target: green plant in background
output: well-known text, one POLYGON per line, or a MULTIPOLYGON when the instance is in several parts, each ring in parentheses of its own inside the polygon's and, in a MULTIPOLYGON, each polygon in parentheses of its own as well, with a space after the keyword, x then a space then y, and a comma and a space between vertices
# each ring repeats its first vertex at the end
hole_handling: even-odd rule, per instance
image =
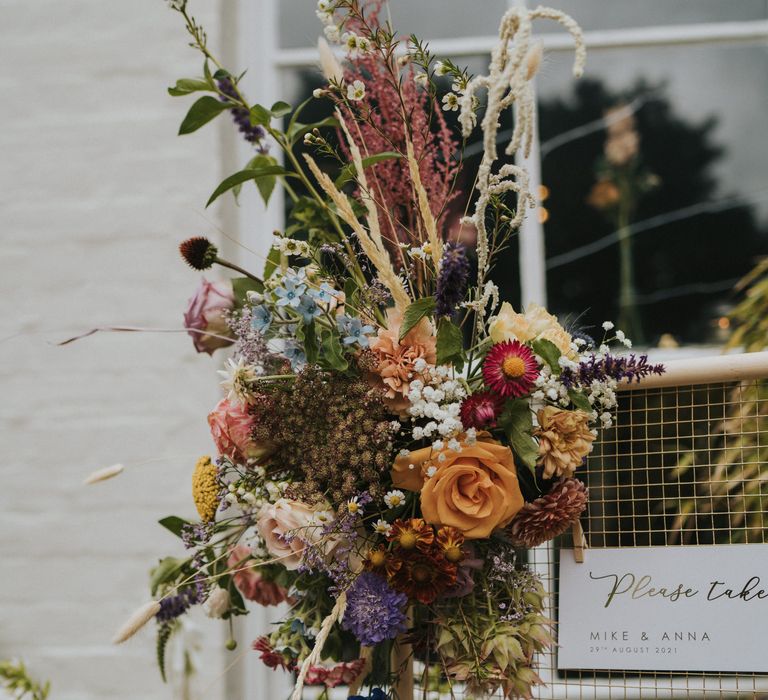
POLYGON ((0 662, 0 688, 10 692, 18 700, 26 698, 30 700, 47 700, 50 689, 50 684, 47 680, 43 686, 30 677, 23 663, 13 661, 5 660, 0 662))
MULTIPOLYGON (((768 453, 768 381, 747 381, 736 384, 728 393, 728 403, 724 417, 713 425, 704 422, 703 427, 710 431, 704 451, 695 449, 682 454, 671 474, 676 478, 689 477, 692 469, 698 497, 681 500, 672 529, 671 542, 688 541, 703 518, 714 523, 717 531, 722 533, 722 540, 729 542, 764 542, 766 529, 764 514, 768 491, 768 471, 765 466, 768 453)), ((733 330, 725 348, 742 348, 749 352, 760 351, 768 347, 768 258, 764 258, 739 283, 735 290, 746 295, 729 316, 733 330)))
POLYGON ((640 157, 640 138, 631 109, 628 105, 619 105, 605 112, 606 134, 603 157, 598 164, 596 181, 587 200, 588 204, 604 213, 617 228, 620 268, 619 287, 619 326, 638 343, 645 344, 645 339, 636 297, 635 274, 630 227, 639 199, 656 184, 658 179, 643 167, 640 157))

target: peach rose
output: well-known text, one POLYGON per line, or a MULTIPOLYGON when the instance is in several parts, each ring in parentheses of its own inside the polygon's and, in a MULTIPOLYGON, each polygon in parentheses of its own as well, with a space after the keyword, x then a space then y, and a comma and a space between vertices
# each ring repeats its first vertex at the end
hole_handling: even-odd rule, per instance
POLYGON ((489 333, 494 343, 498 343, 510 340, 517 340, 523 343, 527 343, 540 338, 549 340, 555 344, 563 355, 571 355, 572 351, 570 346, 572 338, 559 323, 556 317, 551 314, 543 307, 533 302, 528 305, 524 313, 516 313, 509 302, 504 302, 498 314, 491 322, 489 326, 489 333))
POLYGON ((392 472, 393 484, 410 490, 421 490, 421 508, 424 519, 431 524, 456 527, 469 539, 486 538, 494 531, 507 525, 524 505, 511 449, 486 436, 482 436, 473 444, 462 443, 460 451, 443 450, 444 460, 440 462, 428 448, 412 452, 409 456, 396 459, 392 472), (431 477, 424 478, 430 466, 435 469, 431 477))
POLYGON ((267 551, 274 557, 280 559, 280 563, 288 570, 296 570, 300 564, 307 541, 311 541, 312 532, 318 529, 314 522, 315 509, 302 502, 289 500, 284 498, 262 508, 256 524, 259 533, 265 541, 267 551))
POLYGON ((436 361, 436 340, 429 322, 424 318, 399 341, 400 330, 402 323, 402 314, 394 309, 390 309, 387 314, 387 328, 380 328, 377 337, 370 341, 370 348, 378 357, 378 364, 373 375, 377 384, 382 385, 385 391, 385 402, 393 412, 404 415, 410 403, 407 398, 411 381, 423 376, 414 369, 415 360, 422 359, 429 365, 434 365, 436 361))
POLYGON ((208 421, 213 439, 220 455, 224 455, 236 462, 241 463, 251 459, 258 460, 269 456, 274 450, 274 445, 257 443, 251 436, 254 425, 254 418, 248 411, 247 406, 235 401, 230 401, 225 398, 220 400, 208 417, 208 421))

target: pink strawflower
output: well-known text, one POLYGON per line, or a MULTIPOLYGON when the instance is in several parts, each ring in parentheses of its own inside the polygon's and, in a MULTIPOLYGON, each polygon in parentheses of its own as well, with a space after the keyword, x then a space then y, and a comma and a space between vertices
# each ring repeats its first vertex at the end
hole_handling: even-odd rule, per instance
POLYGON ((228 561, 228 566, 233 572, 232 576, 235 586, 246 599, 253 601, 263 606, 275 606, 287 600, 287 591, 282 587, 271 581, 265 580, 257 568, 248 566, 248 562, 250 558, 250 549, 243 545, 239 545, 232 549, 228 561))
POLYGON ((485 358, 482 370, 485 383, 492 391, 505 398, 519 398, 529 393, 540 372, 532 350, 518 341, 502 341, 492 346, 485 358))
POLYGON ((254 417, 250 414, 246 405, 223 398, 209 415, 208 420, 214 442, 220 455, 227 456, 235 462, 242 463, 250 459, 258 460, 267 456, 272 452, 272 445, 258 443, 251 437, 254 426, 254 417))
POLYGON ((460 418, 464 428, 471 428, 482 429, 486 427, 495 427, 498 417, 503 409, 504 401, 503 397, 490 391, 480 391, 465 398, 460 409, 460 418))

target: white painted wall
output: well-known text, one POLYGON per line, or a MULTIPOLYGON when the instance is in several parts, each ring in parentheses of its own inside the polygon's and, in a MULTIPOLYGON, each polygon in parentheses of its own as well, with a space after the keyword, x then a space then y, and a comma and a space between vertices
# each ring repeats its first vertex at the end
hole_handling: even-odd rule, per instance
MULTIPOLYGON (((177 259, 176 244, 196 232, 215 236, 216 213, 201 208, 220 175, 221 136, 215 126, 181 139, 174 136, 188 100, 167 98, 164 89, 178 77, 200 73, 200 60, 187 46, 180 19, 159 0, 120 2, 97 0, 0 0, 2 60, 0 75, 0 467, 0 657, 23 656, 34 675, 51 679, 55 700, 152 699, 173 697, 155 670, 152 627, 120 648, 109 643, 116 626, 147 598, 147 573, 156 556, 181 551, 176 539, 156 525, 156 519, 170 513, 193 516, 189 479, 196 456, 211 450, 205 418, 218 395, 213 360, 195 354, 186 335, 103 334, 60 349, 50 343, 96 325, 116 323, 178 328, 185 303, 198 278, 177 259), (117 480, 85 488, 79 483, 92 469, 122 461, 129 469, 117 480), (159 456, 167 459, 132 468, 136 463, 159 456)), ((223 631, 210 620, 199 621, 209 637, 207 662, 201 670, 201 698, 219 698, 225 655, 219 652, 223 631)), ((221 0, 196 3, 195 13, 218 41, 221 0)))

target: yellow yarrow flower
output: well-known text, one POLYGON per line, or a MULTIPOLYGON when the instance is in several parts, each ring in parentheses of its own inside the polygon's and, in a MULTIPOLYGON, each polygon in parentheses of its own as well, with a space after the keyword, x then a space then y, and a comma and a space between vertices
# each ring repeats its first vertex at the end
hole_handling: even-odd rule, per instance
POLYGON ((217 480, 217 469, 209 456, 203 456, 197 461, 192 478, 192 487, 193 499, 201 519, 206 523, 214 520, 217 513, 219 488, 217 480))

